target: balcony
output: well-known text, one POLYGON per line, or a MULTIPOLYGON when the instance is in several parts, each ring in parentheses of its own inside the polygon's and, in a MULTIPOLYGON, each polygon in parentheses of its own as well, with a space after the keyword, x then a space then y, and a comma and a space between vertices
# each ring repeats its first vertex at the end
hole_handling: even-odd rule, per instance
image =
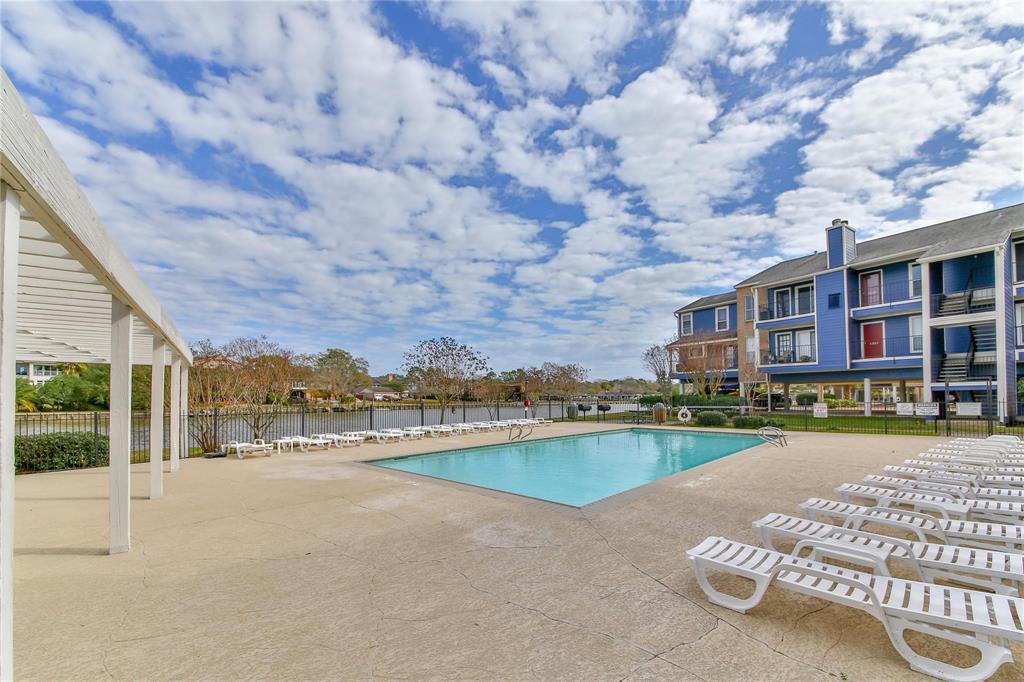
POLYGON ((920 280, 900 279, 888 282, 883 285, 865 285, 860 289, 858 307, 865 307, 909 301, 922 298, 922 285, 920 280))
POLYGON ((931 299, 931 317, 938 317, 958 315, 965 315, 995 311, 996 291, 994 287, 969 288, 959 292, 943 293, 932 295, 931 299))
POLYGON ((923 336, 919 335, 891 337, 882 340, 866 340, 854 345, 851 349, 851 360, 863 360, 886 359, 917 355, 921 355, 923 348, 923 336))
POLYGON ((775 308, 770 308, 765 305, 760 306, 758 312, 758 320, 762 321, 782 319, 799 316, 813 314, 815 310, 814 308, 813 299, 810 301, 804 301, 800 302, 795 306, 791 304, 782 305, 775 308))
POLYGON ((813 363, 817 361, 816 354, 816 347, 813 345, 801 345, 791 349, 778 349, 775 351, 761 351, 759 366, 807 363, 813 363))

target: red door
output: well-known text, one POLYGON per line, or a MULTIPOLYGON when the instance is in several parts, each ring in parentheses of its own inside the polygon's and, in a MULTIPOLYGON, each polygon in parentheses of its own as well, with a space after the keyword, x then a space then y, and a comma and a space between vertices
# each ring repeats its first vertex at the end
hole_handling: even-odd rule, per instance
POLYGON ((881 286, 881 272, 877 271, 860 275, 860 300, 861 306, 877 305, 882 303, 881 286))
POLYGON ((876 322, 878 323, 863 324, 861 328, 862 340, 862 358, 879 358, 884 357, 884 322, 876 322))

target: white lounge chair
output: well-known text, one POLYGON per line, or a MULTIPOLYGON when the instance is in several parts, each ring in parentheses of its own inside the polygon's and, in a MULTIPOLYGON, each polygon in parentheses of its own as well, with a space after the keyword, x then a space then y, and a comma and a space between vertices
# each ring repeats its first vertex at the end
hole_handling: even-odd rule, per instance
POLYGON ((894 476, 874 475, 864 476, 863 483, 867 485, 897 489, 910 489, 922 492, 948 495, 953 499, 986 499, 1001 500, 1009 502, 1024 502, 1024 490, 1011 488, 979 486, 976 481, 939 481, 928 479, 908 479, 894 476))
POLYGON ((321 434, 314 434, 312 438, 319 438, 332 441, 335 446, 339 447, 343 447, 347 445, 359 445, 364 442, 365 438, 360 435, 344 433, 343 434, 327 433, 321 434))
POLYGON ((376 430, 372 430, 363 432, 366 438, 371 438, 380 443, 396 442, 404 439, 404 434, 399 430, 384 430, 380 431, 376 430))
POLYGON ((492 422, 477 422, 471 422, 471 426, 472 425, 481 431, 493 431, 498 429, 498 426, 492 422))
POLYGON ((224 448, 225 455, 230 455, 233 449, 240 460, 243 459, 247 450, 253 447, 253 443, 244 442, 240 442, 236 440, 232 440, 223 446, 224 448))
POLYGON ((422 427, 406 427, 401 430, 407 438, 416 439, 420 439, 424 437, 426 433, 422 427))
POLYGON ((883 624, 892 644, 914 670, 943 679, 971 682, 986 679, 1013 658, 1007 640, 1024 641, 1024 599, 904 580, 845 569, 717 537, 710 537, 687 552, 698 582, 711 602, 743 613, 759 604, 768 587, 774 582, 780 587, 865 611, 883 624), (973 647, 981 653, 980 661, 967 668, 961 668, 918 654, 904 640, 905 631, 915 631, 973 647), (747 578, 755 583, 754 594, 744 599, 720 592, 709 583, 706 572, 710 569, 747 578))
POLYGON ((979 485, 993 487, 1001 487, 1015 489, 1024 489, 1024 475, 1009 475, 986 473, 982 470, 964 471, 953 471, 938 469, 920 468, 909 466, 886 465, 884 469, 885 473, 905 478, 942 482, 962 482, 968 485, 979 485))
POLYGON ((897 490, 859 484, 844 484, 835 488, 835 492, 845 501, 849 501, 851 497, 860 497, 873 500, 877 503, 885 506, 906 505, 917 511, 923 510, 937 513, 944 518, 969 518, 973 520, 985 520, 1001 523, 1019 524, 1024 522, 1024 502, 1007 502, 998 500, 966 499, 956 500, 947 495, 916 492, 905 489, 897 490))
POLYGON ((313 447, 319 447, 323 449, 327 449, 332 445, 333 441, 329 439, 323 438, 299 436, 294 436, 293 439, 294 443, 299 446, 300 450, 304 452, 313 447))
POLYGON ((923 582, 950 581, 1017 597, 1024 582, 1024 555, 1002 551, 964 548, 952 545, 906 540, 773 512, 753 523, 765 546, 776 551, 782 551, 774 542, 779 538, 795 540, 797 544, 790 553, 799 557, 804 549, 812 550, 809 558, 820 561, 827 557, 865 566, 882 575, 890 575, 889 565, 895 563, 909 568, 923 582))
POLYGON ((1024 475, 1024 466, 1001 465, 989 461, 973 463, 925 459, 909 459, 904 461, 904 465, 922 468, 928 468, 937 470, 950 471, 993 473, 1003 475, 1024 475))
POLYGON ((421 427, 433 437, 437 437, 445 435, 453 435, 457 432, 449 425, 435 425, 431 426, 427 426, 421 427))
POLYGON ((913 534, 921 543, 932 537, 943 543, 967 547, 1008 549, 1017 552, 1024 552, 1024 525, 996 523, 938 518, 927 514, 885 507, 873 507, 819 498, 809 498, 798 506, 810 520, 826 517, 855 521, 851 527, 858 529, 865 523, 879 524, 913 534))
POLYGON ((476 432, 478 429, 472 425, 467 423, 454 423, 449 426, 458 434, 463 435, 461 434, 476 432))

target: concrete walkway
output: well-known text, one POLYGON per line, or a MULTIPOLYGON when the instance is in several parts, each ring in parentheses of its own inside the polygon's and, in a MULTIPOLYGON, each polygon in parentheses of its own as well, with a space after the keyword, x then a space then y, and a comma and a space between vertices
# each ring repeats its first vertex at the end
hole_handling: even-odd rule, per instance
MULTIPOLYGON (((580 511, 356 464, 354 460, 501 441, 504 433, 278 456, 185 461, 180 472, 167 478, 165 499, 148 501, 146 466, 133 473, 132 552, 106 557, 107 470, 101 469, 17 477, 16 598, 16 674, 19 679, 469 679, 691 680, 920 679, 892 649, 881 626, 866 614, 773 589, 760 607, 743 616, 707 603, 682 553, 711 533, 756 542, 750 523, 768 511, 797 512, 797 503, 908 457, 936 442, 927 438, 793 433, 787 450, 761 446, 671 477, 580 511)), ((592 424, 554 425, 536 435, 555 435, 607 428, 592 424)), ((996 680, 1024 679, 1024 665, 1003 667, 996 680)))

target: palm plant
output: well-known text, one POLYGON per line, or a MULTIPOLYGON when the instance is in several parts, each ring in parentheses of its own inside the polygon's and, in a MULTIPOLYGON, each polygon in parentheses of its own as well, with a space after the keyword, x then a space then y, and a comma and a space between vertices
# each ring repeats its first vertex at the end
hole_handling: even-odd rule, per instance
POLYGON ((16 410, 23 412, 33 412, 37 411, 40 399, 35 385, 23 378, 16 379, 16 410))

